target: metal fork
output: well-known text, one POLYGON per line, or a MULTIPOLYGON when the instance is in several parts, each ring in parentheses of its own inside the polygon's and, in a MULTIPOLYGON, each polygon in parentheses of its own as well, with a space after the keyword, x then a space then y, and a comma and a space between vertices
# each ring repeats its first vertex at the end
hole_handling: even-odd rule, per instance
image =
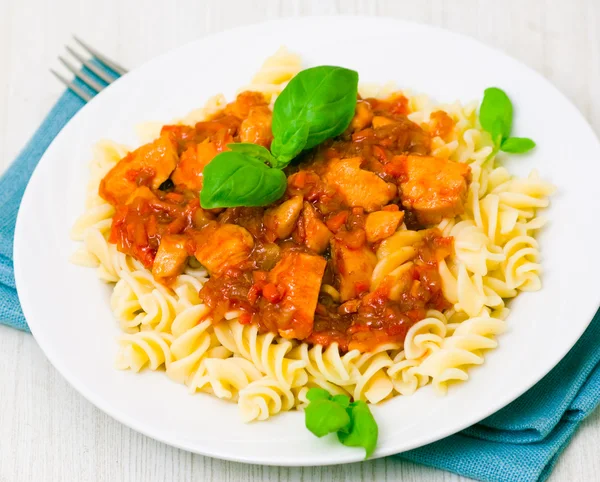
POLYGON ((84 90, 75 83, 75 79, 70 80, 51 68, 51 73, 61 81, 66 86, 80 97, 87 102, 91 100, 94 96, 119 77, 129 72, 125 68, 107 57, 75 36, 73 36, 74 41, 81 46, 92 58, 88 59, 67 45, 66 50, 78 61, 85 67, 103 81, 107 83, 104 85, 93 78, 80 67, 78 68, 62 56, 59 57, 60 62, 94 93, 90 94, 84 90), (98 64, 117 73, 117 76, 111 75, 104 69, 98 66, 98 64), (92 59, 95 59, 97 63, 93 63, 92 59))

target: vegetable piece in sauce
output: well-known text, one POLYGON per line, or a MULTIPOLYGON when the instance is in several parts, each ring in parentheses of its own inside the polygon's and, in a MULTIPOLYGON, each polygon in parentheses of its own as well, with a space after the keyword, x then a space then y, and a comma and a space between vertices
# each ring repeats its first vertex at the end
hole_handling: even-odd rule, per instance
POLYGON ((311 250, 317 253, 321 253, 325 251, 329 245, 332 234, 322 220, 318 217, 317 213, 311 204, 305 201, 302 216, 302 225, 304 232, 304 244, 311 250))
POLYGON ((371 282, 371 276, 377 262, 376 256, 366 244, 364 244, 356 248, 349 247, 343 240, 336 236, 331 240, 332 258, 334 271, 339 280, 339 286, 340 298, 342 302, 349 300, 368 290, 371 282))
POLYGON ((373 113, 369 103, 364 101, 358 101, 356 107, 355 114, 351 122, 351 127, 353 131, 359 131, 367 127, 372 121, 373 117, 373 113))
POLYGON ((180 235, 167 235, 162 237, 152 268, 152 274, 157 278, 167 278, 176 276, 182 273, 189 255, 186 248, 187 237, 180 235))
POLYGON ((264 223, 266 228, 278 239, 284 239, 290 236, 295 228, 299 216, 302 210, 303 204, 302 196, 295 196, 290 199, 273 208, 266 210, 264 217, 264 223))

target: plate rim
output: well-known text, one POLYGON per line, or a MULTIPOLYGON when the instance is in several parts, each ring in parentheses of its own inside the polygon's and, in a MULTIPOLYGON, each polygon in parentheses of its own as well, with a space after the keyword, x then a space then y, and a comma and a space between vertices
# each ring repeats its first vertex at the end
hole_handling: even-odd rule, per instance
MULTIPOLYGON (((305 463, 301 461, 287 460, 275 461, 271 458, 261 459, 208 450, 199 450, 179 441, 170 434, 159 432, 112 407, 108 399, 98 398, 86 385, 79 382, 69 369, 68 364, 63 364, 43 337, 37 338, 36 333, 38 324, 27 321, 32 334, 45 355, 53 366, 77 392, 102 411, 126 426, 155 440, 180 449, 206 456, 237 462, 274 466, 312 466, 335 465, 363 461, 361 452, 349 450, 347 456, 339 456, 334 460, 305 463)), ((501 50, 468 35, 435 25, 389 17, 361 15, 312 16, 281 18, 243 25, 209 34, 178 46, 148 60, 131 71, 137 71, 194 44, 199 44, 216 40, 221 36, 237 34, 260 27, 267 28, 274 24, 297 23, 326 20, 334 22, 343 22, 347 20, 362 20, 372 22, 383 22, 405 28, 412 26, 446 35, 451 35, 462 41, 473 43, 490 50, 516 64, 554 91, 555 95, 561 97, 586 127, 600 150, 600 141, 589 122, 573 102, 539 72, 501 50)), ((52 141, 37 165, 28 183, 22 198, 17 217, 13 251, 15 280, 18 295, 24 314, 31 313, 26 286, 23 257, 25 234, 24 222, 25 201, 32 196, 32 181, 39 172, 38 166, 43 163, 47 153, 52 151, 55 145, 60 143, 67 126, 75 122, 93 105, 98 103, 98 98, 103 99, 104 91, 102 91, 76 113, 65 125, 52 141)), ((531 388, 555 368, 581 337, 588 327, 597 311, 600 304, 600 291, 588 320, 579 333, 572 332, 571 339, 559 355, 554 356, 555 363, 539 371, 537 375, 494 405, 490 404, 483 415, 454 426, 451 431, 436 433, 433 437, 424 435, 411 441, 403 451, 408 451, 450 436, 480 421, 508 405, 531 388)), ((377 450, 370 460, 396 454, 396 450, 390 448, 377 450)), ((114 83, 121 82, 119 77, 114 83)))

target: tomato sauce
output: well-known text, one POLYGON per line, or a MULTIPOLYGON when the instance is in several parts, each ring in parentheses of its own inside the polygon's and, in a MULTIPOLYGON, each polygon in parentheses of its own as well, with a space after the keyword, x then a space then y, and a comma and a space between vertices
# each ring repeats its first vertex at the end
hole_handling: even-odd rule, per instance
POLYGON ((144 155, 128 154, 130 168, 110 171, 99 193, 116 206, 109 239, 119 250, 140 260, 163 283, 169 285, 177 274, 181 273, 188 257, 194 256, 209 269, 210 277, 201 290, 200 297, 210 308, 216 322, 229 310, 241 310, 240 323, 256 323, 261 330, 324 345, 337 342, 342 350, 356 349, 368 351, 385 342, 402 342, 409 328, 426 315, 427 310, 450 307, 443 295, 436 263, 451 253, 453 239, 444 237, 435 229, 427 229, 414 246, 417 254, 400 280, 384 279, 374 291, 370 290, 372 272, 377 261, 375 254, 383 238, 398 230, 403 222, 411 229, 423 229, 412 212, 403 206, 401 187, 394 169, 398 155, 429 156, 432 136, 448 134, 452 119, 434 113, 432 126, 425 129, 409 120, 408 99, 399 95, 386 100, 366 99, 358 101, 355 118, 345 133, 301 154, 285 171, 288 183, 284 197, 270 206, 205 210, 200 206, 198 192, 202 185, 202 168, 231 143, 250 140, 268 147, 272 139, 266 101, 257 93, 244 93, 222 111, 194 126, 173 125, 162 127, 160 148, 146 150, 144 155), (175 169, 164 178, 159 169, 176 157, 175 169), (387 225, 371 227, 374 212, 387 225), (123 192, 108 192, 108 186, 118 186, 123 192), (119 183, 109 184, 110 176, 118 177, 119 183), (321 290, 326 284, 334 290, 321 290))

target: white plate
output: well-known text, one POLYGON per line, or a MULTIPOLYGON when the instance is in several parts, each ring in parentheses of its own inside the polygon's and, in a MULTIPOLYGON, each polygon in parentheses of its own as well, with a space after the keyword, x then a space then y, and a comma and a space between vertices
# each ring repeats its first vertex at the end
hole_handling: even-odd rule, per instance
POLYGON ((438 29, 394 20, 370 18, 305 18, 272 22, 229 31, 193 42, 156 59, 125 76, 83 108, 60 133, 44 155, 29 184, 20 209, 15 240, 15 272, 21 304, 35 338, 52 363, 74 387, 99 408, 133 429, 172 445, 209 456, 238 461, 278 465, 316 465, 361 461, 364 451, 339 446, 334 438, 317 439, 305 429, 302 413, 285 413, 265 422, 244 425, 239 419, 235 405, 203 395, 189 396, 184 386, 174 383, 161 372, 138 375, 113 369, 118 329, 109 307, 109 288, 96 279, 95 270, 73 266, 67 261, 76 246, 67 238, 71 225, 83 209, 91 146, 103 137, 135 145, 134 126, 144 120, 168 121, 202 105, 212 94, 223 92, 230 98, 249 80, 265 58, 283 44, 302 55, 307 65, 335 64, 357 69, 363 81, 396 81, 399 86, 427 93, 442 101, 480 99, 486 86, 504 87, 513 100, 516 113, 514 133, 536 139, 538 146, 532 155, 511 158, 507 168, 521 175, 536 167, 542 175, 560 188, 547 215, 552 221, 540 236, 544 270, 542 291, 521 294, 512 305, 508 332, 500 337, 500 347, 487 355, 485 365, 472 371, 469 382, 451 388, 447 397, 437 398, 428 386, 411 397, 399 397, 373 409, 381 431, 376 458, 427 444, 461 430, 502 408, 542 378, 570 349, 588 325, 600 303, 597 277, 600 270, 600 258, 596 253, 600 228, 594 217, 600 210, 600 144, 584 119, 568 100, 539 75, 503 54, 466 37, 438 29))

